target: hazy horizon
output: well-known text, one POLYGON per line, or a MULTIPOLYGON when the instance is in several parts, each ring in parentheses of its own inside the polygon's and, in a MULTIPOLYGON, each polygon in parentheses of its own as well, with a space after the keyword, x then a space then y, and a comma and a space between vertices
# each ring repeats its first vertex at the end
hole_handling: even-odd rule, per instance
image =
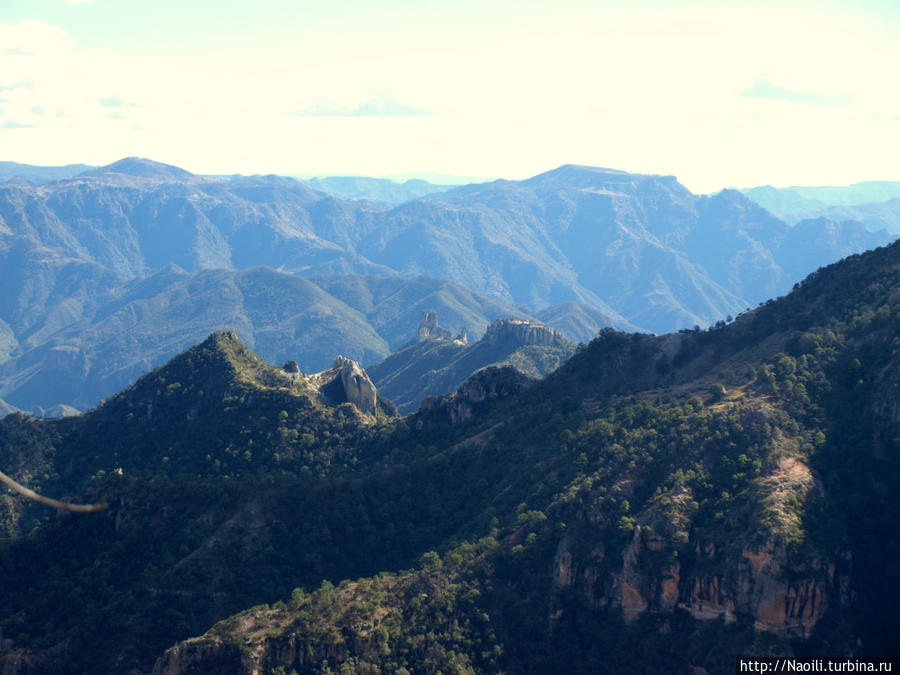
MULTIPOLYGON (((197 175, 209 176, 252 175, 276 175, 303 180, 335 178, 368 178, 389 180, 401 184, 409 180, 421 180, 437 185, 463 185, 475 183, 484 183, 499 180, 519 180, 532 177, 512 178, 505 176, 480 176, 445 174, 427 171, 376 175, 337 171, 328 173, 298 172, 277 173, 269 171, 250 173, 240 171, 231 173, 219 172, 198 172, 184 166, 178 165, 151 157, 133 157, 137 159, 147 160, 181 168, 197 175)), ((757 187, 774 187, 778 189, 784 189, 812 187, 850 187, 872 183, 894 183, 899 181, 872 179, 838 185, 834 184, 826 185, 777 185, 770 183, 755 185, 724 186, 706 192, 711 194, 723 189, 747 189, 757 187)), ((62 168, 68 165, 84 165, 83 161, 64 164, 49 165, 0 159, 0 162, 8 161, 12 163, 47 168, 62 168)), ((573 163, 566 163, 561 165, 547 168, 532 175, 545 173, 573 163)), ((130 157, 121 157, 106 164, 100 165, 88 165, 94 168, 105 166, 130 157)), ((608 167, 581 165, 597 169, 620 170, 615 167, 608 167)), ((680 178, 673 174, 655 174, 659 175, 673 175, 683 184, 680 178)), ((641 174, 646 172, 635 171, 630 173, 641 174)), ((693 191, 699 195, 703 192, 693 191)))
POLYGON ((842 185, 871 180, 900 180, 900 93, 888 83, 900 66, 900 6, 883 0, 755 2, 697 0, 534 3, 460 3, 426 7, 404 0, 369 3, 350 0, 311 7, 283 0, 224 6, 209 1, 11 0, 0 11, 0 140, 7 160, 39 165, 106 164, 126 156, 146 156, 204 174, 359 175, 382 177, 433 174, 521 179, 567 163, 608 167, 636 173, 674 175, 694 193, 760 185, 842 185))

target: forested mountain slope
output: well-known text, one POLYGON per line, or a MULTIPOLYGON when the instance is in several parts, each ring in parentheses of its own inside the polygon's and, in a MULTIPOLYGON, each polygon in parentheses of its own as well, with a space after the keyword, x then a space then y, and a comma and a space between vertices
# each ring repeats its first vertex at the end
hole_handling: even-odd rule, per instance
POLYGON ((654 336, 606 331, 543 381, 531 382, 509 369, 483 369, 458 390, 406 419, 370 414, 309 392, 306 376, 263 365, 232 334, 217 334, 84 416, 50 422, 14 415, 0 422, 0 463, 15 478, 52 495, 111 505, 101 515, 54 517, 4 496, 6 540, 0 554, 4 667, 14 672, 127 671, 155 666, 158 672, 299 672, 472 669, 477 672, 569 672, 689 670, 731 671, 735 655, 890 655, 900 623, 895 598, 900 587, 897 380, 900 363, 900 246, 892 245, 822 269, 789 294, 716 329, 654 336), (163 653, 169 644, 208 631, 163 653))

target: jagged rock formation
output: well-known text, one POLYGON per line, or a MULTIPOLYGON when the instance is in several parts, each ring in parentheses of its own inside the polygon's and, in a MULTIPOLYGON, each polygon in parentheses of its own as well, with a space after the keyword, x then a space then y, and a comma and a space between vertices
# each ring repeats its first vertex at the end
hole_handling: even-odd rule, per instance
POLYGON ((377 409, 378 397, 377 389, 365 371, 357 362, 342 356, 338 356, 330 368, 318 373, 308 376, 308 383, 315 388, 329 401, 335 404, 350 402, 363 412, 375 415, 377 409))
POLYGON ((32 411, 36 416, 50 418, 60 418, 73 416, 81 414, 81 411, 73 407, 61 404, 46 408, 37 407, 32 411))
POLYGON ((434 310, 424 310, 421 315, 417 333, 417 339, 450 339, 452 335, 450 331, 439 326, 437 314, 434 310))
POLYGON ((440 340, 449 340, 453 339, 464 344, 468 344, 468 337, 467 328, 463 327, 460 333, 454 338, 451 331, 439 325, 437 313, 435 310, 424 310, 421 315, 417 333, 417 340, 435 339, 440 340))

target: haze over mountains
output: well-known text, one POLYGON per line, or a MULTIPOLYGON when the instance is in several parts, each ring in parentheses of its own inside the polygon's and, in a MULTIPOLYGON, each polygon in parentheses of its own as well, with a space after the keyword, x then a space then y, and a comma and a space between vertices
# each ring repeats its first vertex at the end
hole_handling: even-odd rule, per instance
POLYGON ((302 181, 312 188, 343 199, 364 199, 394 205, 420 198, 432 193, 445 191, 453 187, 449 185, 439 185, 420 179, 410 179, 401 183, 389 179, 352 176, 334 176, 330 177, 317 177, 302 181))
POLYGON ((89 406, 215 328, 233 327, 267 359, 293 358, 311 370, 325 367, 339 351, 368 365, 412 339, 420 309, 437 309, 450 329, 468 327, 475 340, 491 320, 505 316, 533 317, 555 326, 573 341, 586 341, 604 325, 658 333, 717 322, 786 291, 805 274, 845 255, 888 242, 887 232, 871 232, 858 223, 817 219, 790 226, 733 189, 707 197, 692 194, 672 177, 638 175, 592 167, 565 166, 523 181, 498 181, 455 188, 398 204, 333 197, 294 179, 275 176, 204 177, 149 160, 130 158, 61 179, 33 170, 40 183, 16 181, 0 185, 0 396, 15 407, 89 406))
POLYGON ((824 217, 834 220, 855 220, 863 223, 871 230, 885 229, 894 234, 900 233, 900 182, 880 181, 870 181, 843 187, 832 186, 775 188, 771 186, 761 186, 741 190, 744 194, 787 222, 793 224, 804 219, 824 217))

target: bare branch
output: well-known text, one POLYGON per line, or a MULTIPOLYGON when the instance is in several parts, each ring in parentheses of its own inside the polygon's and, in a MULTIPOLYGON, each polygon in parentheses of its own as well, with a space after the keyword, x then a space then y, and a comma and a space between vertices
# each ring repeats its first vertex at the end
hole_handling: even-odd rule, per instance
POLYGON ((1 471, 0 472, 0 482, 24 496, 38 502, 60 510, 82 513, 101 511, 109 507, 106 502, 94 504, 74 504, 53 499, 41 495, 20 484, 1 471))

